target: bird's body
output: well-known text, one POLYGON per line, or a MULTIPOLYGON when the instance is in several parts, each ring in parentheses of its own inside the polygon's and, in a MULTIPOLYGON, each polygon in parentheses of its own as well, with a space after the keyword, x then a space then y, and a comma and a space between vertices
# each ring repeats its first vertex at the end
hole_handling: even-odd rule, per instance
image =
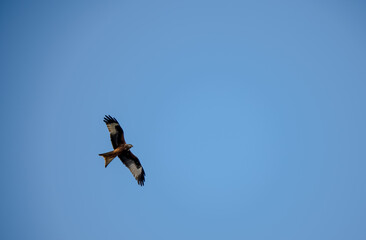
POLYGON ((121 127, 116 119, 109 116, 105 116, 104 121, 107 125, 109 131, 112 144, 114 150, 106 153, 100 154, 99 155, 105 158, 105 167, 107 167, 110 162, 116 157, 118 156, 122 162, 131 172, 137 181, 139 185, 144 186, 145 177, 144 179, 145 174, 144 170, 139 160, 130 150, 133 146, 130 144, 126 144, 124 137, 124 133, 121 127))

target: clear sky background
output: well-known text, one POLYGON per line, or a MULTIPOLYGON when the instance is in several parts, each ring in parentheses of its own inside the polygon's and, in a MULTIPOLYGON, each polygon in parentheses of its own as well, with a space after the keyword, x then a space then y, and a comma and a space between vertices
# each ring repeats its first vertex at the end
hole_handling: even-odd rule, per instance
POLYGON ((366 27, 365 3, 359 1, 157 1, 2 1, 0 5, 0 46, 1 162, 0 239, 20 239, 55 240, 74 239, 220 239, 283 240, 366 239, 366 27), (141 188, 117 158, 105 169, 103 159, 97 155, 112 149, 107 129, 102 120, 106 113, 118 119, 124 129, 127 142, 133 144, 132 152, 139 157, 146 171, 146 184, 141 188))

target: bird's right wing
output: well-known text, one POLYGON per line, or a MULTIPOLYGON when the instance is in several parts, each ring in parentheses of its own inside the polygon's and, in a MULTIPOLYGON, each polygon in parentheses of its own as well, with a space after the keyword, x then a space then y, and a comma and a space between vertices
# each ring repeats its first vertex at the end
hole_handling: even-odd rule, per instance
POLYGON ((126 144, 124 137, 124 133, 123 130, 119 124, 117 120, 109 115, 106 115, 104 118, 104 122, 106 123, 109 133, 110 131, 110 136, 113 147, 115 149, 122 144, 126 144))

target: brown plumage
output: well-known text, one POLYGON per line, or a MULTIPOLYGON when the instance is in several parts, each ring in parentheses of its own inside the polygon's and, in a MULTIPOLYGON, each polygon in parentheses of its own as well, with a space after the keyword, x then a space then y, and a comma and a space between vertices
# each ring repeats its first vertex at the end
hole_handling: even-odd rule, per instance
POLYGON ((119 124, 117 120, 109 115, 104 117, 104 122, 105 122, 109 131, 112 144, 114 150, 106 153, 100 154, 99 155, 105 158, 105 167, 107 167, 110 162, 116 157, 118 156, 122 162, 131 172, 137 181, 139 185, 143 186, 145 179, 145 173, 143 168, 139 160, 129 149, 133 147, 131 144, 127 144, 124 138, 124 134, 123 130, 119 124))

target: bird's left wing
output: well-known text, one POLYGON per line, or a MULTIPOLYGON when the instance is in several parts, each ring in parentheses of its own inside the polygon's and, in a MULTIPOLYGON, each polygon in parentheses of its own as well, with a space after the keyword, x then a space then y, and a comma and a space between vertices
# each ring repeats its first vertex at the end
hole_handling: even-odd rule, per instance
POLYGON ((130 151, 126 151, 124 152, 118 156, 121 160, 124 165, 129 169, 137 181, 139 185, 143 186, 144 185, 145 177, 145 173, 143 168, 138 158, 130 151))
POLYGON ((122 144, 126 144, 124 137, 124 133, 123 130, 119 124, 117 120, 109 115, 106 115, 104 118, 104 122, 106 123, 109 133, 110 131, 110 136, 113 147, 115 149, 122 144))

